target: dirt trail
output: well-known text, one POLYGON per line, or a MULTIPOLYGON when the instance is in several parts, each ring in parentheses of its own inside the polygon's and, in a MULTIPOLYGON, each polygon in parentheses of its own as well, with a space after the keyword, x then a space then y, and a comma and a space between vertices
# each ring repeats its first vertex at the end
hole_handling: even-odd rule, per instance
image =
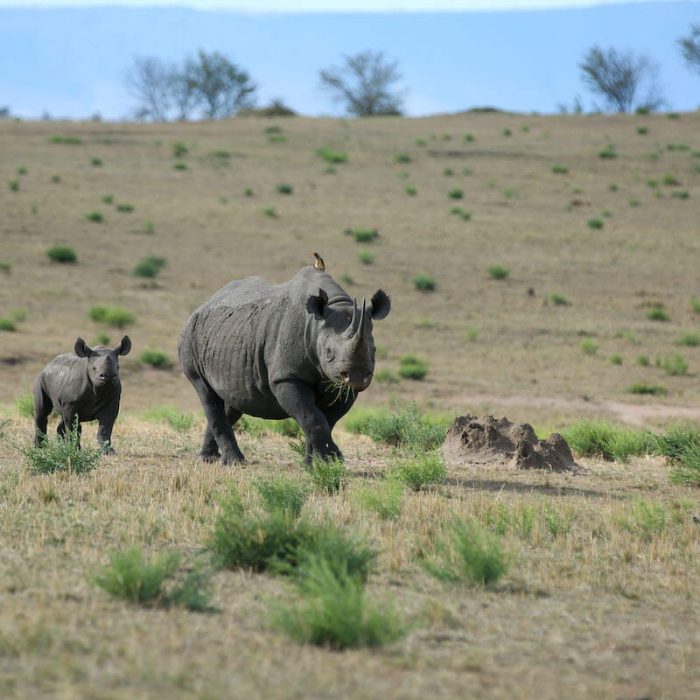
POLYGON ((471 394, 459 396, 460 405, 473 405, 484 404, 498 406, 530 406, 546 409, 610 414, 619 421, 636 426, 643 426, 673 419, 700 421, 700 406, 678 406, 659 404, 631 404, 615 401, 591 399, 587 397, 572 399, 549 397, 520 395, 500 396, 485 394, 471 394))

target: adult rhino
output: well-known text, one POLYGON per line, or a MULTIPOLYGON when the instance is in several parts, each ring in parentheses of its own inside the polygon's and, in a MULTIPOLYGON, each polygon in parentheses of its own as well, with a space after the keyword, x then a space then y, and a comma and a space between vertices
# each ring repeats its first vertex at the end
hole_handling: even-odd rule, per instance
POLYGON ((372 322, 386 317, 390 310, 390 299, 384 291, 378 290, 367 304, 364 300, 361 307, 320 267, 304 267, 287 283, 271 285, 258 276, 230 282, 192 314, 180 338, 179 355, 185 374, 196 390, 206 414, 207 425, 199 457, 207 461, 221 460, 224 465, 244 460, 233 433, 233 426, 243 414, 269 419, 294 418, 304 431, 306 442, 305 460, 343 458, 331 435, 334 425, 353 406, 357 393, 368 388, 373 375, 375 355, 372 322))

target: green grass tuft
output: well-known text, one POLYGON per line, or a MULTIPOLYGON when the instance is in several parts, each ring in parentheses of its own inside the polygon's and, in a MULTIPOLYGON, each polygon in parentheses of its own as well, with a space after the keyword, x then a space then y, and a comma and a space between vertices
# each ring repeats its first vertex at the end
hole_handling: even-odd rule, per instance
POLYGON ((97 448, 79 446, 79 438, 76 417, 76 422, 69 434, 65 437, 59 436, 44 439, 41 446, 29 446, 24 451, 24 455, 32 472, 40 474, 59 472, 63 471, 78 474, 86 473, 96 468, 99 462, 101 450, 97 448))
POLYGON ((151 279, 156 278, 167 263, 166 258, 159 256, 147 256, 139 261, 132 271, 132 275, 139 277, 151 279))
POLYGON ((94 321, 118 328, 123 328, 135 322, 135 318, 134 314, 119 307, 109 307, 101 305, 92 306, 89 312, 89 317, 94 321))
POLYGON ((298 480, 283 476, 271 476, 254 481, 254 485, 257 490, 265 509, 268 513, 281 512, 292 518, 300 517, 303 506, 309 495, 309 487, 298 480))
POLYGON ((436 452, 421 455, 417 454, 409 458, 400 461, 391 466, 389 472, 389 478, 400 481, 415 491, 422 491, 425 487, 443 483, 447 475, 446 468, 442 457, 436 452))
POLYGON ((343 151, 339 151, 328 148, 320 148, 315 153, 323 160, 329 163, 335 164, 346 163, 348 160, 348 154, 343 151))
POLYGON ((399 360, 399 368, 398 372, 400 377, 405 379, 418 380, 424 379, 428 372, 429 365, 426 361, 413 355, 404 355, 399 360))
POLYGON ((140 354, 139 359, 142 363, 157 369, 167 369, 171 368, 173 364, 172 361, 166 353, 160 350, 146 349, 140 354))
POLYGON ((313 459, 312 463, 305 468, 311 479, 317 491, 330 494, 336 493, 342 489, 345 485, 347 480, 347 471, 343 462, 336 459, 325 460, 321 459, 313 459))
POLYGON ((104 221, 104 216, 99 210, 93 210, 86 213, 85 217, 88 221, 96 223, 100 223, 104 221))
POLYGON ((640 395, 645 395, 664 396, 668 394, 668 390, 664 387, 660 385, 650 384, 643 382, 636 382, 627 389, 629 393, 640 395))
POLYGON ((637 429, 620 427, 602 420, 582 420, 567 427, 560 432, 573 451, 584 457, 601 457, 607 460, 625 461, 633 456, 652 454, 656 451, 656 437, 650 431, 637 429))
POLYGON ((143 418, 149 422, 164 423, 177 432, 186 432, 190 430, 194 424, 194 416, 189 413, 184 413, 173 407, 164 405, 162 406, 154 406, 143 413, 143 418))
POLYGON ((370 265, 373 264, 376 258, 375 254, 370 251, 365 250, 358 252, 358 258, 360 262, 366 265, 370 265))
POLYGON ((46 250, 46 255, 52 262, 74 264, 77 262, 77 255, 75 251, 71 246, 65 245, 55 245, 46 250))
POLYGON ((434 278, 425 274, 421 273, 414 276, 411 281, 415 289, 422 291, 434 291, 436 287, 436 283, 434 278))
POLYGON ((498 280, 502 280, 507 279, 510 274, 510 270, 502 265, 496 264, 494 265, 490 265, 487 269, 488 275, 493 279, 498 280))
POLYGON ((396 519, 401 515, 405 498, 405 486, 400 480, 387 480, 374 484, 362 484, 353 494, 358 503, 366 510, 373 512, 383 520, 391 520, 396 519))

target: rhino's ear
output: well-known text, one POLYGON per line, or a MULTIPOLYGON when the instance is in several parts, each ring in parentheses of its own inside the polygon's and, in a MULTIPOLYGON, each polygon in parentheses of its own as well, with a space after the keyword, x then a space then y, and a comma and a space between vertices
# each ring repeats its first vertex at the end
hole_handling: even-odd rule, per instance
POLYGON ((124 336, 121 341, 120 345, 113 351, 118 355, 122 355, 122 356, 126 355, 130 352, 132 345, 130 338, 128 336, 124 336))
POLYGON ((94 352, 86 343, 81 337, 78 337, 74 346, 74 351, 77 356, 83 358, 93 356, 94 352))
POLYGON ((378 290, 373 296, 371 300, 371 316, 373 320, 382 320, 389 314, 391 307, 390 297, 382 290, 378 290))
POLYGON ((310 296, 307 301, 306 307, 308 312, 317 320, 323 320, 327 307, 328 301, 328 297, 326 293, 323 289, 319 289, 319 294, 310 296))

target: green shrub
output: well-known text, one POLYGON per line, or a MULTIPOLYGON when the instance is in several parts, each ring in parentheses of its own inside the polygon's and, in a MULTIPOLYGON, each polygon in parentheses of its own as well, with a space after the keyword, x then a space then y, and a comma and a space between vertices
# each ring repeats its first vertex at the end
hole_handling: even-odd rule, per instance
POLYGON ((81 448, 79 444, 78 423, 77 417, 75 423, 68 435, 44 439, 41 446, 30 446, 23 451, 32 472, 42 474, 65 471, 77 474, 85 473, 96 468, 99 461, 101 452, 100 448, 85 447, 81 448))
POLYGON ((512 136, 512 131, 511 129, 506 127, 502 131, 502 135, 506 137, 508 137, 512 136))
POLYGON ((6 274, 10 273, 12 268, 12 264, 9 261, 5 260, 0 260, 0 272, 6 273, 6 274))
POLYGON ((644 355, 639 355, 636 359, 637 364, 640 366, 648 366, 650 365, 650 361, 648 356, 644 355))
POLYGON ((273 134, 268 136, 268 141, 271 143, 284 143, 287 141, 287 137, 283 134, 273 134))
POLYGON ((46 255, 52 262, 73 264, 77 262, 77 255, 74 249, 67 245, 55 245, 46 250, 46 255))
POLYGON ((379 237, 379 231, 376 229, 356 228, 358 229, 346 229, 345 234, 353 237, 356 242, 361 243, 369 243, 379 237))
POLYGON ((567 174, 569 171, 568 167, 561 164, 556 163, 551 166, 551 172, 554 174, 567 174))
POLYGON ((602 420, 583 420, 566 427, 561 433, 573 451, 584 457, 601 457, 607 460, 615 460, 626 461, 629 457, 649 454, 653 454, 656 448, 656 438, 651 431, 620 427, 602 420))
POLYGON ((90 318, 94 321, 118 328, 123 328, 135 322, 135 318, 134 314, 119 307, 109 307, 98 305, 92 307, 89 312, 90 318))
POLYGON ((173 169, 180 171, 184 171, 188 169, 188 166, 186 162, 182 161, 178 161, 173 164, 173 169))
POLYGON ((132 204, 126 203, 119 203, 116 205, 116 209, 118 212, 125 213, 131 213, 134 211, 134 207, 132 204))
POLYGON ((471 213, 458 206, 455 206, 450 209, 450 213, 461 218, 466 221, 469 221, 471 218, 471 213))
POLYGON ((414 142, 416 146, 421 147, 425 146, 427 145, 427 141, 423 138, 416 138, 414 142))
POLYGON ((409 163, 413 160, 412 159, 410 155, 406 153, 399 153, 394 156, 394 161, 397 163, 409 163))
POLYGON ((329 148, 321 148, 316 151, 317 155, 326 162, 335 164, 346 163, 348 160, 348 155, 346 152, 334 150, 329 148))
POLYGON ((262 213, 266 216, 270 218, 277 218, 278 214, 276 208, 273 206, 269 206, 262 209, 262 213))
POLYGON ((615 183, 610 183, 608 187, 609 191, 611 191, 615 192, 619 190, 619 186, 615 183))
POLYGON ((584 354, 589 355, 595 355, 598 350, 598 345, 594 339, 589 337, 584 337, 580 343, 580 347, 584 354))
POLYGON ((628 390, 629 393, 640 395, 645 395, 664 396, 668 394, 668 390, 664 387, 660 385, 649 384, 642 382, 637 382, 630 386, 628 390))
POLYGON ((131 603, 147 606, 158 607, 182 606, 191 611, 205 612, 214 611, 210 601, 209 575, 196 568, 181 576, 177 575, 181 560, 180 554, 174 552, 164 553, 147 560, 142 549, 135 547, 126 550, 114 552, 110 555, 110 561, 94 579, 94 583, 114 597, 123 599, 131 603))
POLYGON ((147 256, 139 261, 132 271, 132 275, 139 277, 152 279, 157 277, 161 270, 166 266, 167 262, 165 258, 160 256, 147 256))
POLYGON ((403 507, 405 486, 400 480, 387 480, 374 484, 363 484, 355 493, 355 497, 360 505, 365 509, 375 513, 383 520, 391 520, 399 517, 403 507))
POLYGON ((700 314, 700 299, 694 297, 690 299, 690 304, 692 311, 696 314, 700 314))
POLYGON ((447 475, 446 467, 440 455, 435 452, 416 456, 400 461, 392 466, 389 471, 389 477, 405 484, 415 491, 419 491, 430 485, 443 483, 447 475))
POLYGON ((276 187, 277 193, 284 194, 288 195, 293 193, 293 188, 290 184, 286 183, 279 183, 276 187))
POLYGON ((510 559, 504 551, 499 538, 483 529, 476 521, 457 521, 451 526, 448 539, 438 544, 435 559, 422 561, 427 571, 440 580, 450 583, 466 583, 474 585, 486 585, 494 583, 504 576, 510 567, 510 559))
POLYGON ((641 135, 646 135, 650 132, 649 131, 648 127, 644 126, 641 126, 637 127, 637 133, 641 135))
POLYGON ((549 295, 549 299, 552 304, 556 306, 568 306, 572 304, 564 295, 557 293, 552 293, 549 295))
POLYGON ((367 602, 362 582, 346 573, 339 574, 334 571, 330 562, 320 557, 316 557, 308 563, 306 575, 300 582, 302 601, 286 605, 278 604, 273 611, 273 625, 287 633, 291 638, 301 643, 308 643, 336 650, 365 647, 381 647, 403 636, 406 630, 391 607, 373 605, 367 602))
POLYGON ((673 355, 665 357, 658 357, 656 361, 657 366, 662 368, 666 373, 672 376, 679 376, 686 375, 689 367, 688 362, 678 353, 674 353, 673 355))
POLYGON ((155 226, 152 220, 146 219, 143 223, 143 227, 141 233, 150 235, 155 232, 155 226))
POLYGON ((466 338, 471 342, 476 342, 479 336, 479 332, 477 328, 471 327, 467 327, 465 331, 466 338))
POLYGON ((669 425, 658 438, 658 452, 673 462, 677 462, 682 460, 684 454, 690 449, 696 449, 700 448, 700 429, 692 423, 677 423, 669 425))
POLYGON ((12 332, 16 331, 16 325, 12 320, 4 318, 0 318, 0 332, 12 332))
POLYGON ((466 133, 463 138, 463 141, 468 143, 472 143, 476 140, 474 135, 470 133, 466 133))
POLYGON ((104 333, 97 333, 95 336, 94 345, 99 345, 106 346, 109 344, 110 340, 109 336, 104 333))
POLYGON ((599 158, 604 159, 613 159, 617 158, 617 153, 614 144, 608 143, 598 154, 599 158))
POLYGON ((100 223, 104 221, 104 216, 99 210, 93 210, 85 214, 85 217, 88 221, 96 223, 100 223))
POLYGON ((463 197, 463 190, 458 188, 454 188, 448 192, 448 198, 453 199, 462 199, 463 197))
POLYGON ((445 176, 450 177, 454 175, 454 171, 450 168, 445 168, 443 171, 443 176, 445 176))
POLYGON ((57 184, 61 182, 61 176, 57 174, 56 174, 51 177, 51 182, 55 184, 57 184))
POLYGON ((102 197, 102 201, 104 204, 109 205, 113 204, 114 200, 114 196, 111 194, 107 194, 102 197))
POLYGON ((662 178, 662 184, 666 186, 678 186, 681 184, 679 180, 674 175, 670 174, 665 174, 662 178))
POLYGON ((90 164, 94 167, 100 167, 103 165, 103 161, 100 158, 94 157, 90 159, 90 164))
POLYGON ((194 423, 194 415, 182 412, 171 406, 155 406, 143 413, 143 419, 151 422, 164 423, 177 432, 186 432, 190 430, 194 423))
POLYGON ((157 369, 168 369, 172 366, 172 362, 167 354, 159 350, 146 349, 141 353, 139 358, 142 363, 157 369))
POLYGON ((694 443, 686 446, 679 454, 672 466, 670 474, 671 482, 691 486, 700 486, 700 445, 696 440, 694 443))
POLYGON ((604 221, 600 218, 594 217, 587 220, 587 226, 591 229, 595 230, 599 230, 604 228, 604 221))
POLYGON ((622 355, 618 353, 614 353, 614 354, 610 356, 610 363, 614 365, 618 366, 623 364, 623 359, 622 355))
POLYGON ((254 191, 252 188, 248 187, 247 186, 244 190, 244 196, 245 196, 249 197, 254 195, 254 191))
POLYGON ((376 255, 370 251, 365 250, 358 252, 358 258, 360 262, 366 265, 370 265, 374 263, 376 255))
POLYGON ((310 477, 317 491, 324 493, 332 494, 341 490, 345 486, 347 479, 347 472, 344 464, 341 460, 333 459, 326 460, 320 459, 313 459, 310 465, 306 466, 306 470, 310 477))
POLYGON ((19 416, 26 418, 32 418, 34 415, 34 401, 32 391, 27 391, 15 400, 15 407, 19 416))
POLYGON ((278 134, 283 132, 283 128, 281 126, 277 125, 273 125, 265 128, 264 131, 265 134, 278 134))
POLYGON ((499 280, 503 280, 507 278, 510 273, 510 269, 498 264, 490 265, 487 269, 488 274, 492 279, 499 280))
POLYGON ((435 279, 428 275, 420 273, 422 274, 415 275, 411 280, 415 288, 416 289, 422 291, 434 291, 436 284, 435 279))
POLYGON ((388 369, 383 369, 374 373, 374 379, 376 382, 390 384, 395 384, 399 382, 398 376, 388 369))
POLYGON ((414 196, 417 195, 417 190, 415 186, 411 185, 407 185, 404 189, 405 193, 410 196, 414 196))
POLYGON ((671 194, 672 198, 685 200, 689 198, 689 192, 686 190, 674 190, 671 194))
POLYGON ((635 208, 641 206, 641 202, 640 200, 635 198, 631 198, 628 202, 629 206, 635 208))
POLYGON ((179 159, 183 158, 188 154, 189 150, 188 146, 184 143, 180 142, 176 142, 172 144, 172 154, 174 158, 179 159))
POLYGON ((669 321, 670 317, 664 308, 660 305, 654 306, 647 310, 646 316, 648 320, 659 321, 669 321))
POLYGON ((399 360, 399 364, 400 364, 398 372, 400 376, 405 379, 418 380, 422 380, 427 374, 429 366, 427 362, 413 355, 404 355, 399 360))
POLYGON ((18 179, 14 179, 9 181, 9 187, 10 191, 14 192, 18 192, 20 188, 20 182, 18 179))
POLYGON ((634 503, 631 511, 627 517, 622 517, 619 522, 620 526, 624 529, 634 534, 640 535, 646 541, 650 541, 656 536, 660 535, 666 527, 667 522, 665 509, 663 505, 659 503, 655 503, 639 498, 634 503))
POLYGON ((700 334, 696 333, 687 333, 680 337, 678 341, 678 345, 689 347, 696 347, 700 345, 700 334))
POLYGON ((54 134, 48 138, 50 143, 72 145, 77 145, 82 144, 82 139, 78 137, 74 136, 64 135, 58 134, 54 134))
POLYGON ((378 442, 383 442, 398 447, 422 451, 432 450, 442 445, 447 432, 448 422, 423 414, 413 402, 390 411, 385 409, 373 410, 356 408, 343 420, 343 425, 349 432, 366 435, 378 442))
POLYGON ((270 513, 278 511, 284 513, 291 518, 300 517, 303 506, 309 495, 309 490, 307 486, 299 481, 285 476, 273 476, 256 480, 254 484, 260 496, 266 511, 270 513))

